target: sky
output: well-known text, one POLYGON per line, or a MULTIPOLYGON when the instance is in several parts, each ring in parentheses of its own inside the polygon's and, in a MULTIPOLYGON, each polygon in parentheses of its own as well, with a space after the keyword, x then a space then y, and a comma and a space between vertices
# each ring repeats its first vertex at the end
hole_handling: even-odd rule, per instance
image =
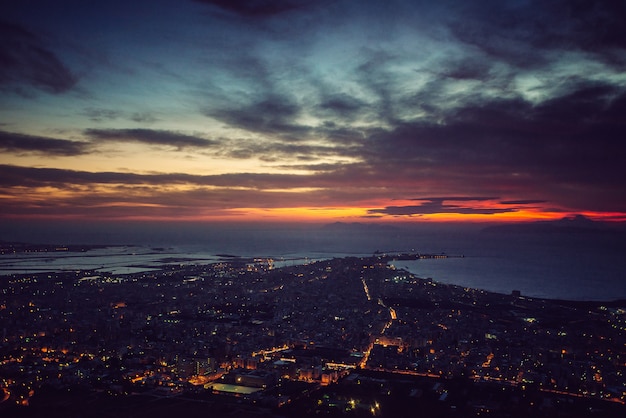
POLYGON ((0 4, 0 220, 169 220, 249 222, 516 221, 557 219, 579 213, 597 220, 626 220, 626 1, 555 0, 405 1, 253 0, 162 0, 108 1, 20 0, 0 4))

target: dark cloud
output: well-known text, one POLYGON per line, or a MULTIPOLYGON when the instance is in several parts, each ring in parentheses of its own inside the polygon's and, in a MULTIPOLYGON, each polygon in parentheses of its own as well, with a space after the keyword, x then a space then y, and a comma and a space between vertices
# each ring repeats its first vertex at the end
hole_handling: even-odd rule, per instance
POLYGON ((365 58, 363 63, 358 66, 355 74, 362 88, 369 92, 372 96, 376 98, 376 104, 374 108, 374 116, 382 123, 386 123, 397 124, 402 105, 403 88, 398 89, 397 84, 399 80, 396 73, 395 75, 390 69, 390 65, 399 63, 396 53, 382 50, 371 50, 366 48, 363 52, 365 58))
POLYGON ((618 174, 615 169, 626 152, 619 139, 626 135, 626 125, 619 119, 614 108, 623 106, 623 96, 618 89, 611 87, 577 90, 558 98, 536 105, 520 100, 495 100, 474 104, 451 111, 443 123, 434 124, 425 122, 401 123, 391 130, 379 131, 371 136, 368 160, 393 159, 399 164, 413 164, 417 162, 446 166, 453 171, 455 164, 465 167, 476 164, 474 168, 485 170, 493 169, 500 173, 531 170, 550 172, 555 168, 559 169, 564 177, 576 177, 587 176, 593 171, 614 175, 618 174), (402 154, 397 154, 395 150, 402 150, 402 154), (604 164, 598 159, 604 157, 604 164))
POLYGON ((73 185, 81 186, 86 184, 127 182, 131 184, 135 184, 139 183, 140 175, 124 173, 95 173, 80 171, 51 168, 37 168, 8 165, 0 165, 0 184, 5 187, 21 186, 26 187, 38 187, 46 185, 55 185, 59 187, 70 187, 73 185))
POLYGON ((472 196, 441 196, 439 197, 427 197, 413 198, 408 200, 421 201, 428 201, 432 203, 441 204, 445 201, 491 201, 499 199, 496 197, 472 196))
POLYGON ((345 144, 345 146, 362 144, 366 137, 366 133, 367 129, 351 128, 337 122, 327 120, 321 125, 316 127, 314 133, 320 137, 327 138, 329 142, 333 144, 337 147, 345 144))
POLYGON ((334 94, 323 98, 323 101, 319 105, 320 113, 323 115, 337 116, 341 118, 353 118, 361 113, 364 105, 360 100, 346 94, 334 94))
POLYGON ((464 3, 464 10, 460 13, 451 17, 450 31, 461 42, 478 51, 491 61, 495 60, 508 63, 521 68, 533 68, 545 64, 546 60, 542 50, 531 49, 532 32, 535 22, 525 15, 526 9, 518 10, 511 6, 512 2, 498 1, 490 1, 485 4, 464 3), (485 13, 486 8, 489 12, 485 13))
POLYGON ((200 3, 211 5, 223 10, 245 17, 269 17, 301 9, 315 2, 308 0, 194 0, 200 3))
POLYGON ((106 109, 93 108, 89 108, 84 110, 83 115, 87 116, 91 120, 95 122, 100 122, 110 120, 115 120, 124 117, 124 113, 118 110, 106 109))
POLYGON ((320 158, 331 157, 349 157, 352 155, 360 154, 358 148, 349 144, 343 145, 309 145, 303 142, 298 141, 294 142, 278 141, 273 142, 269 141, 237 140, 223 140, 223 143, 219 150, 215 150, 217 155, 227 157, 239 159, 258 158, 263 161, 272 162, 301 161, 315 161, 320 158))
POLYGON ((409 200, 414 200, 425 201, 419 205, 395 206, 390 206, 380 209, 372 209, 368 210, 368 214, 383 214, 395 216, 405 216, 424 215, 441 213, 464 214, 477 214, 490 215, 499 213, 514 212, 516 208, 492 208, 476 207, 464 205, 448 204, 444 204, 445 201, 468 202, 487 202, 496 200, 496 197, 470 196, 445 196, 441 197, 435 197, 415 198, 409 200))
POLYGON ((518 200, 500 201, 499 203, 503 205, 530 205, 547 203, 547 201, 545 200, 540 200, 527 199, 523 200, 518 200))
POLYGON ((486 215, 491 215, 500 213, 515 212, 517 209, 509 208, 487 208, 466 206, 443 204, 442 200, 426 202, 420 205, 394 206, 390 206, 380 209, 372 209, 368 210, 368 214, 382 214, 396 216, 407 216, 424 215, 444 213, 453 214, 460 214, 473 215, 477 214, 486 215))
POLYGON ((399 123, 390 129, 369 132, 360 155, 373 177, 385 179, 392 184, 412 181, 417 190, 436 185, 441 190, 463 190, 469 194, 484 193, 506 196, 516 200, 515 196, 532 196, 532 200, 544 200, 581 209, 586 206, 607 211, 626 208, 626 196, 619 192, 626 179, 622 161, 626 161, 626 149, 621 138, 626 137, 626 125, 619 116, 625 108, 624 91, 619 87, 608 85, 595 85, 581 82, 565 84, 561 96, 535 104, 519 99, 496 99, 479 101, 448 111, 437 124, 423 121, 399 123))
MULTIPOLYGON (((0 216, 17 216, 38 215, 70 217, 84 217, 90 219, 138 217, 144 216, 182 219, 186 217, 213 216, 224 214, 232 215, 238 213, 244 216, 249 213, 247 209, 240 209, 253 207, 263 209, 269 209, 302 205, 313 206, 322 204, 332 206, 337 203, 332 195, 326 195, 324 191, 311 191, 304 194, 280 191, 233 188, 196 188, 188 190, 177 190, 173 188, 146 188, 125 184, 110 189, 105 193, 98 193, 96 188, 85 193, 72 193, 71 189, 59 195, 51 195, 49 199, 21 199, 18 190, 13 194, 15 198, 0 207, 0 216)), ((11 195, 11 190, 7 190, 6 195, 11 195)))
POLYGON ((582 0, 566 1, 556 2, 566 14, 570 30, 562 34, 568 39, 574 39, 577 45, 589 51, 596 51, 600 49, 615 48, 626 49, 626 28, 623 23, 626 19, 626 5, 621 1, 603 1, 591 2, 582 0))
POLYGON ((79 79, 39 37, 25 28, 19 25, 0 21, 0 65, 0 85, 13 86, 28 85, 52 93, 62 93, 72 89, 79 79))
POLYGON ((182 184, 202 186, 265 188, 286 188, 307 186, 302 181, 302 176, 283 174, 255 174, 243 173, 212 175, 203 176, 180 173, 169 173, 141 174, 121 172, 94 172, 49 168, 34 168, 9 165, 0 165, 0 183, 6 186, 12 186, 23 185, 31 187, 43 185, 55 185, 59 187, 65 187, 75 185, 110 184, 145 185, 173 185, 182 184))
POLYGON ((460 8, 458 14, 451 15, 449 27, 457 39, 481 52, 490 58, 505 62, 520 68, 536 68, 547 63, 549 59, 545 52, 552 51, 584 51, 593 53, 616 65, 623 66, 626 62, 615 50, 623 50, 626 46, 626 29, 623 23, 626 18, 626 7, 622 1, 600 1, 596 2, 564 0, 533 0, 523 5, 514 1, 496 1, 476 2, 465 2, 460 8))
POLYGON ((271 94, 245 103, 233 104, 220 108, 207 110, 206 114, 233 127, 257 133, 272 134, 295 140, 299 139, 310 131, 310 127, 300 125, 294 122, 301 110, 300 106, 287 96, 275 94, 271 94))
POLYGON ((139 123, 152 123, 158 121, 158 119, 148 112, 136 112, 129 114, 123 111, 103 108, 87 108, 81 113, 92 121, 97 122, 114 121, 112 120, 123 119, 133 121, 139 123))
POLYGON ((147 112, 136 112, 131 115, 130 116, 130 120, 131 120, 138 123, 144 123, 148 124, 153 123, 158 121, 159 119, 157 118, 153 115, 147 112))
MULTIPOLYGON (((388 197, 407 196, 405 191, 422 192, 463 190, 469 194, 503 196, 511 201, 522 201, 515 196, 532 196, 527 201, 548 201, 565 206, 570 205, 606 210, 625 207, 626 201, 618 190, 626 179, 620 163, 626 158, 626 150, 620 139, 626 135, 626 127, 621 117, 626 106, 623 90, 619 86, 589 83, 582 80, 569 80, 559 86, 560 96, 535 104, 518 98, 506 99, 478 98, 464 105, 444 111, 438 123, 418 119, 400 123, 395 117, 389 118, 393 123, 386 129, 374 127, 360 130, 339 128, 337 122, 327 120, 322 126, 304 128, 302 138, 316 137, 330 142, 323 146, 265 141, 232 143, 221 148, 224 155, 246 158, 255 155, 270 161, 285 161, 290 158, 308 161, 318 157, 343 157, 355 159, 357 163, 340 165, 290 164, 289 167, 311 170, 318 175, 302 178, 307 185, 365 187, 386 187, 388 197)), ((277 138, 294 134, 294 122, 302 110, 292 104, 295 108, 281 108, 272 116, 262 112, 250 119, 242 118, 251 130, 271 132, 277 138)), ((245 109, 244 116, 263 107, 254 105, 245 109)))
POLYGON ((84 131, 87 136, 95 140, 120 142, 121 141, 142 143, 152 145, 173 147, 179 150, 185 148, 206 148, 215 145, 216 141, 194 136, 187 135, 171 131, 143 129, 88 129, 84 131))
POLYGON ((89 144, 85 142, 64 140, 60 139, 27 135, 3 131, 0 131, 0 149, 6 152, 22 154, 25 153, 34 153, 47 155, 64 156, 77 156, 86 153, 88 148, 89 144))
POLYGON ((492 63, 473 57, 465 57, 450 60, 444 63, 436 73, 439 77, 448 78, 456 80, 474 80, 487 81, 491 76, 492 63))
POLYGON ((277 140, 296 142, 308 139, 326 139, 330 142, 348 143, 361 141, 364 133, 350 128, 347 122, 363 117, 369 110, 364 102, 351 95, 341 92, 332 92, 329 87, 320 83, 305 69, 298 73, 303 83, 311 85, 314 97, 298 98, 290 85, 286 87, 278 80, 281 70, 272 73, 270 64, 258 58, 247 55, 238 59, 230 59, 226 64, 230 74, 235 74, 234 86, 239 86, 241 82, 248 87, 252 93, 248 94, 220 92, 220 98, 204 106, 203 114, 234 128, 265 136, 264 140, 273 141, 277 140), (307 118, 316 124, 309 125, 301 122, 307 118))
POLYGON ((297 189, 319 185, 329 186, 337 182, 334 177, 275 174, 248 174, 244 173, 201 176, 177 173, 163 174, 141 174, 113 172, 92 172, 44 168, 36 168, 0 165, 0 183, 6 196, 14 196, 0 210, 4 216, 24 216, 30 214, 45 214, 49 216, 123 217, 134 216, 158 216, 183 217, 206 212, 214 215, 222 210, 235 210, 239 208, 279 208, 283 207, 320 206, 328 207, 345 206, 346 202, 370 198, 371 188, 366 190, 343 188, 320 188, 299 193, 297 189), (48 199, 28 199, 23 189, 39 187, 63 190, 63 193, 51 193, 48 199), (102 185, 106 185, 106 193, 101 193, 102 185), (186 185, 178 189, 177 185, 186 185))
MULTIPOLYGON (((329 166, 311 174, 241 173, 232 173, 212 175, 197 175, 181 173, 164 173, 140 174, 129 172, 94 172, 49 168, 35 168, 10 165, 0 165, 0 184, 6 186, 20 186, 36 187, 43 185, 53 185, 57 187, 86 186, 94 184, 120 184, 153 186, 172 185, 185 185, 245 188, 262 190, 269 189, 317 188, 334 189, 337 196, 349 195, 348 190, 355 190, 364 197, 371 198, 371 190, 388 189, 390 177, 380 176, 358 165, 339 165, 333 169, 329 166)), ((397 186, 401 188, 406 184, 402 183, 397 186)))

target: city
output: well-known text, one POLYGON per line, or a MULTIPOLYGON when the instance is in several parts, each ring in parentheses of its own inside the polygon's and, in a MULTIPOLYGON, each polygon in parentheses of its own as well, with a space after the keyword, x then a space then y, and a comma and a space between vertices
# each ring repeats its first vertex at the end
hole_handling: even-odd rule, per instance
POLYGON ((171 412, 212 410, 239 416, 399 416, 415 407, 435 416, 546 416, 622 416, 626 408, 626 305, 622 302, 579 302, 528 298, 516 290, 508 295, 444 284, 394 268, 394 259, 432 255, 376 253, 370 257, 346 257, 276 268, 272 259, 229 258, 217 263, 203 265, 175 263, 158 270, 129 274, 108 274, 91 270, 5 276, 0 285, 0 383, 3 393, 0 412, 12 416, 34 416, 53 407, 63 416, 74 416, 81 410, 97 416, 167 415, 171 412))

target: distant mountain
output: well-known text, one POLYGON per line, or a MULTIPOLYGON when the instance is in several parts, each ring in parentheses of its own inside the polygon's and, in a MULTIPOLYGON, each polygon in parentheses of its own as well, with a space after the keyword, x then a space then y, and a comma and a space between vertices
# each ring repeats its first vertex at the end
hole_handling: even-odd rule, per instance
POLYGON ((611 223, 594 221, 582 215, 574 215, 576 216, 565 217, 561 219, 553 221, 539 221, 523 223, 507 224, 496 225, 487 227, 482 230, 483 232, 498 233, 607 233, 626 232, 625 223, 611 223))

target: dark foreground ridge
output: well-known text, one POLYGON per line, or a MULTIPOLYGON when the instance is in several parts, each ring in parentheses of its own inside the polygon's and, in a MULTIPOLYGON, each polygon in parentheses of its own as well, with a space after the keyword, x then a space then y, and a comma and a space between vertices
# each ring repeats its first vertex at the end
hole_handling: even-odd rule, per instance
POLYGON ((480 416, 505 417, 601 417, 624 416, 626 396, 626 313, 624 301, 608 303, 555 301, 500 294, 438 283, 392 267, 393 256, 378 254, 371 257, 350 257, 274 269, 272 259, 234 259, 212 264, 175 264, 157 271, 120 275, 83 271, 6 276, 0 284, 0 416, 97 417, 168 417, 184 414, 247 417, 371 416, 394 417, 457 417, 480 416))

